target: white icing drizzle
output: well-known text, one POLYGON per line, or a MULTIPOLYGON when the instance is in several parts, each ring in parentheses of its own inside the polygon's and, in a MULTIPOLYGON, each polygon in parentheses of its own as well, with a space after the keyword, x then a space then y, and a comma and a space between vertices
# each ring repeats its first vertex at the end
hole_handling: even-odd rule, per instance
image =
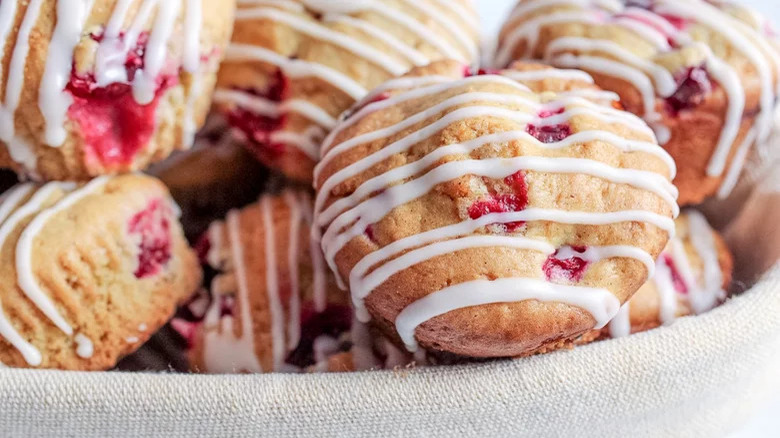
POLYGON ((340 23, 353 27, 386 44, 403 56, 411 63, 416 66, 424 66, 430 62, 430 58, 412 46, 400 40, 392 34, 381 29, 363 20, 356 19, 346 15, 339 15, 329 14, 324 16, 324 20, 329 23, 340 23))
MULTIPOLYGON (((234 328, 235 318, 231 315, 222 317, 219 303, 211 306, 205 316, 203 341, 204 347, 204 363, 207 370, 214 373, 239 371, 256 372, 263 372, 262 367, 255 353, 254 333, 244 258, 244 251, 240 235, 240 220, 238 211, 228 213, 225 226, 219 223, 212 224, 208 234, 212 236, 223 233, 223 227, 227 227, 230 253, 233 268, 236 276, 237 290, 236 305, 240 308, 241 336, 237 338, 234 334, 234 328)), ((215 302, 226 292, 218 288, 213 288, 215 302)), ((220 253, 223 248, 215 246, 215 241, 210 239, 211 245, 210 252, 220 253)))
POLYGON ((466 8, 457 1, 447 0, 433 0, 442 7, 456 14, 462 22, 464 22, 474 32, 478 32, 481 25, 478 15, 474 13, 474 11, 466 8))
POLYGON ((85 23, 93 4, 93 0, 77 0, 70 2, 57 2, 56 9, 57 16, 56 23, 49 46, 45 67, 39 90, 39 107, 45 120, 44 139, 47 144, 54 147, 62 145, 68 135, 64 127, 67 110, 73 101, 71 95, 64 90, 70 78, 73 61, 73 52, 81 37, 85 23))
POLYGON ((281 303, 279 294, 278 273, 278 268, 275 245, 275 235, 271 201, 267 196, 260 200, 260 206, 263 220, 264 236, 264 248, 266 275, 266 286, 271 324, 272 353, 273 361, 273 369, 278 370, 283 366, 286 347, 284 340, 284 310, 281 303))
MULTIPOLYGON (((520 57, 527 58, 531 56, 537 45, 538 37, 542 28, 553 25, 560 25, 573 22, 593 25, 598 23, 596 15, 593 11, 575 11, 557 12, 536 17, 524 22, 509 33, 501 45, 496 55, 495 61, 495 65, 499 67, 504 67, 510 61, 515 49, 520 42, 525 41, 525 51, 520 57)), ((548 3, 542 5, 546 7, 548 3)))
MULTIPOLYGON (((616 168, 601 162, 584 158, 527 156, 505 158, 445 160, 449 156, 466 156, 482 146, 520 140, 548 149, 559 149, 587 142, 604 141, 625 152, 643 151, 664 159, 673 177, 675 169, 672 161, 656 144, 627 139, 605 131, 578 132, 557 143, 543 144, 524 130, 493 133, 458 144, 445 145, 410 163, 393 168, 363 182, 348 196, 338 199, 326 207, 332 189, 395 154, 402 153, 455 122, 475 117, 492 116, 514 121, 520 124, 554 125, 564 123, 576 116, 587 115, 609 123, 623 124, 635 132, 653 137, 642 121, 610 107, 602 106, 576 96, 569 96, 542 104, 522 94, 471 92, 455 95, 389 126, 383 126, 337 144, 333 135, 325 142, 318 172, 337 156, 362 144, 387 138, 427 120, 434 121, 332 174, 319 188, 315 209, 313 239, 320 240, 328 263, 336 273, 335 257, 348 242, 364 233, 366 227, 379 221, 394 209, 425 195, 438 185, 468 175, 500 180, 522 170, 549 173, 583 174, 654 193, 664 200, 674 215, 678 213, 676 188, 663 175, 635 169, 616 168), (542 110, 554 111, 563 108, 563 112, 540 120, 535 114, 542 110), (478 106, 474 102, 495 102, 497 106, 478 106), (517 106, 523 109, 510 110, 499 105, 517 106)), ((363 302, 369 294, 396 274, 433 258, 473 248, 499 247, 538 252, 540 258, 554 253, 557 248, 546 242, 513 235, 472 235, 475 231, 488 225, 515 222, 548 221, 570 224, 602 225, 633 221, 649 223, 673 234, 674 220, 651 211, 624 211, 597 213, 531 208, 515 212, 493 213, 403 238, 369 253, 353 267, 348 276, 357 321, 367 322, 370 317, 363 302)), ((416 347, 414 336, 415 328, 430 319, 456 309, 484 304, 527 300, 560 301, 590 311, 599 327, 603 327, 619 311, 620 301, 606 289, 559 285, 532 278, 476 280, 454 285, 428 295, 404 308, 396 319, 396 329, 407 347, 413 351, 416 347)), ((466 85, 486 81, 510 85, 512 81, 505 77, 488 75, 423 86, 368 105, 356 113, 334 132, 374 111, 410 99, 417 99, 466 85)), ((649 253, 630 245, 591 246, 581 253, 563 247, 555 257, 579 257, 595 263, 608 258, 632 258, 641 262, 652 276, 655 264, 649 253)), ((564 72, 559 77, 581 77, 578 73, 564 72)), ((526 77, 543 77, 534 72, 526 77)))
MULTIPOLYGON (((377 0, 340 1, 326 0, 302 0, 306 7, 324 14, 350 14, 370 11, 378 14, 397 25, 405 28, 409 31, 444 55, 445 57, 465 62, 466 57, 451 45, 448 41, 426 25, 401 10, 389 6, 377 0)), ((404 0, 405 5, 422 9, 427 18, 433 21, 438 21, 442 19, 437 11, 422 7, 415 3, 404 0)), ((395 77, 405 72, 404 71, 394 73, 395 77)), ((459 42, 466 39, 458 36, 459 42)), ((466 42, 467 47, 474 47, 466 42)))
POLYGON ((76 342, 77 346, 76 352, 78 356, 84 359, 88 359, 92 357, 94 353, 94 346, 91 340, 82 334, 75 334, 74 341, 76 342))
MULTIPOLYGON (((477 43, 465 32, 463 32, 459 25, 449 18, 444 12, 450 8, 447 8, 443 11, 439 11, 424 2, 413 0, 404 0, 404 3, 409 6, 415 8, 423 14, 439 24, 460 46, 466 50, 469 58, 457 57, 453 56, 442 49, 446 46, 443 38, 438 45, 443 54, 454 59, 459 59, 464 62, 469 59, 474 60, 479 59, 479 48, 477 43)), ((425 33, 420 33, 421 37, 423 35, 427 37, 432 41, 436 40, 436 35, 433 31, 429 30, 425 33)))
POLYGON ((660 302, 659 315, 660 321, 664 324, 671 323, 675 319, 678 306, 677 297, 677 293, 673 281, 672 270, 666 263, 663 258, 659 258, 656 265, 656 273, 653 279, 659 294, 660 302))
MULTIPOLYGON (((721 197, 727 196, 735 184, 744 163, 744 159, 753 143, 765 141, 770 132, 772 110, 776 96, 780 93, 780 81, 775 82, 770 62, 776 71, 780 70, 780 55, 759 31, 705 2, 670 0, 658 0, 652 4, 652 10, 618 5, 614 11, 621 13, 609 18, 606 25, 618 25, 641 37, 661 52, 672 50, 668 40, 672 40, 683 46, 694 47, 705 55, 705 65, 708 72, 723 88, 728 98, 729 103, 722 130, 707 168, 707 174, 712 177, 722 176, 726 170, 727 161, 733 149, 737 150, 719 193, 721 197), (707 27, 718 33, 755 68, 760 84, 760 112, 748 139, 737 146, 735 143, 745 111, 745 92, 737 70, 715 55, 705 44, 693 40, 690 34, 677 29, 659 14, 684 18, 707 27)), ((552 41, 546 48, 545 59, 557 66, 583 69, 623 79, 631 84, 639 91, 644 103, 644 118, 654 129, 661 144, 671 141, 671 130, 662 124, 662 117, 656 110, 656 96, 667 99, 677 90, 676 81, 669 71, 649 59, 641 58, 615 42, 578 37, 561 37, 552 41), (606 54, 608 58, 594 55, 595 52, 606 54)), ((537 39, 543 27, 568 23, 591 25, 601 24, 591 15, 597 12, 591 2, 582 0, 563 0, 541 1, 526 1, 517 6, 507 22, 508 32, 495 59, 497 65, 505 65, 521 42, 527 43, 523 58, 531 57, 537 45, 537 39), (568 6, 580 10, 542 14, 517 24, 517 19, 553 6, 568 6)))
POLYGON ((495 280, 476 280, 451 286, 430 294, 406 307, 397 317, 395 323, 398 333, 408 350, 417 351, 417 343, 414 337, 415 329, 421 324, 433 318, 455 310, 473 306, 498 303, 510 303, 528 300, 536 300, 546 302, 563 302, 583 308, 591 314, 596 321, 596 329, 604 327, 619 311, 620 301, 607 289, 559 285, 532 278, 502 278, 495 280), (474 293, 477 289, 481 293, 474 293))
MULTIPOLYGON (((321 249, 318 242, 313 239, 309 239, 309 254, 312 262, 313 278, 313 295, 314 307, 316 312, 324 312, 328 306, 327 297, 327 269, 321 249)), ((314 222, 313 215, 313 202, 308 194, 304 193, 299 196, 301 196, 302 212, 306 226, 310 228, 314 222)))
POLYGON ((226 62, 258 61, 274 65, 281 69, 285 75, 292 78, 315 77, 332 85, 355 100, 359 99, 368 92, 364 87, 348 76, 327 66, 296 59, 290 59, 264 48, 238 43, 231 43, 228 47, 226 53, 226 62))
MULTIPOLYGON (((327 365, 328 358, 339 351, 340 344, 337 339, 326 335, 321 335, 316 337, 313 343, 313 352, 315 363, 324 363, 327 365)), ((327 367, 325 367, 326 371, 327 367)))
MULTIPOLYGON (((318 129, 316 130, 309 130, 303 133, 299 133, 290 131, 276 131, 271 133, 270 137, 270 141, 275 144, 281 143, 294 145, 299 150, 313 160, 315 160, 319 157, 318 150, 318 144, 317 137, 321 138, 323 135, 315 135, 322 131, 318 129)), ((316 129, 318 127, 312 127, 316 129)))
POLYGON ((300 245, 300 238, 303 213, 300 203, 292 191, 286 191, 283 195, 284 200, 290 211, 290 225, 288 255, 287 261, 289 274, 290 295, 288 304, 289 312, 287 331, 287 350, 291 351, 295 349, 300 341, 301 331, 301 325, 300 317, 301 309, 300 294, 298 261, 300 245))
POLYGON ((23 231, 17 243, 16 250, 17 280, 19 286, 27 297, 65 334, 69 336, 73 335, 73 329, 60 314, 51 300, 37 283, 32 268, 32 256, 34 239, 53 216, 71 207, 84 198, 92 194, 103 187, 112 177, 103 176, 95 179, 83 186, 68 193, 53 206, 38 213, 23 231))
MULTIPOLYGON (((74 336, 73 329, 57 310, 53 302, 37 284, 32 268, 32 252, 34 240, 52 216, 72 206, 104 185, 111 177, 100 177, 79 188, 73 183, 51 182, 37 189, 34 184, 22 184, 10 190, 0 201, 0 248, 4 245, 9 237, 24 220, 32 216, 32 220, 24 227, 15 247, 15 262, 18 286, 28 299, 64 333, 69 336, 74 336), (65 195, 51 207, 41 210, 42 206, 58 191, 65 191, 65 195)), ((42 362, 41 354, 36 348, 26 341, 7 319, 0 306, 0 335, 10 343, 19 351, 30 366, 39 366, 42 362)), ((82 334, 75 334, 74 339, 77 345, 76 354, 83 358, 88 358, 92 356, 94 348, 91 341, 82 334)))
POLYGON ((528 82, 539 81, 547 79, 557 79, 569 81, 581 81, 593 84, 594 82, 593 78, 586 72, 579 70, 553 69, 539 69, 541 70, 521 71, 517 71, 507 70, 501 73, 504 76, 520 82, 528 82))
POLYGON ((618 338, 627 336, 631 334, 630 307, 630 301, 627 301, 620 309, 615 317, 610 322, 608 326, 611 338, 618 338))
POLYGON ((238 4, 243 6, 247 5, 264 6, 271 6, 280 8, 295 12, 303 13, 305 9, 303 5, 293 0, 238 0, 238 4))
MULTIPOLYGON (((29 170, 34 169, 37 160, 25 140, 16 136, 15 131, 15 114, 19 104, 24 80, 24 71, 30 48, 30 35, 38 19, 43 0, 31 0, 28 5, 19 28, 10 56, 8 75, 6 79, 5 100, 0 107, 0 139, 7 144, 12 159, 22 164, 29 170)), ((0 7, 0 40, 4 48, 14 24, 19 2, 6 1, 0 7)), ((0 55, 5 55, 3 48, 0 55)))
POLYGON ((136 72, 133 82, 133 94, 136 101, 143 105, 151 103, 154 98, 157 87, 157 79, 166 59, 168 42, 171 37, 178 12, 182 4, 178 1, 163 1, 157 0, 157 15, 144 52, 144 68, 136 72))
POLYGON ((692 244, 701 258, 704 266, 703 273, 703 284, 701 288, 697 288, 691 296, 691 302, 694 312, 701 313, 711 309, 717 304, 719 300, 725 297, 726 293, 723 289, 723 274, 721 270, 713 232, 707 221, 702 214, 694 210, 687 212, 689 227, 690 239, 692 244))
POLYGON ((270 8, 254 8, 250 9, 240 9, 236 11, 236 21, 265 19, 272 20, 289 26, 301 33, 313 38, 327 42, 341 48, 367 60, 395 76, 403 74, 409 68, 380 50, 362 42, 345 34, 334 31, 326 27, 281 10, 270 8))
POLYGON ((197 128, 195 117, 195 105, 201 93, 203 78, 200 48, 200 32, 203 21, 201 0, 187 0, 184 24, 184 46, 182 67, 192 77, 186 101, 183 122, 183 139, 185 147, 189 147, 193 144, 197 128))
POLYGON ((746 136, 738 148, 735 156, 730 166, 725 179, 718 192, 718 199, 725 199, 732 193, 738 182, 744 168, 749 152, 757 137, 757 132, 755 129, 751 129, 746 136))
MULTIPOLYGON (((7 238, 21 219, 23 215, 11 215, 11 212, 18 207, 20 202, 34 191, 36 187, 32 184, 28 183, 19 185, 4 194, 0 203, 0 224, 0 249, 7 238), (6 219, 14 219, 11 223, 7 222, 6 219)), ((0 335, 10 343, 20 352, 27 363, 32 366, 39 366, 42 361, 42 357, 39 351, 24 339, 8 320, 0 306, 0 335)), ((41 197, 41 198, 50 196, 51 192, 47 191, 41 197)))

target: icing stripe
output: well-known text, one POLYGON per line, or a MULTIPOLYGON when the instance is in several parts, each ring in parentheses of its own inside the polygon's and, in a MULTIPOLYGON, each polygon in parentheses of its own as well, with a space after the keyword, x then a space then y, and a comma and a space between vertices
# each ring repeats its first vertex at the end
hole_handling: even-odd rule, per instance
POLYGON ((367 93, 366 89, 351 78, 342 73, 321 64, 310 63, 302 60, 290 59, 264 48, 235 43, 231 43, 226 50, 226 62, 257 61, 263 62, 277 66, 288 76, 292 78, 315 77, 329 83, 355 100, 359 99, 367 93))
MULTIPOLYGON (((237 338, 234 334, 235 317, 231 315, 221 317, 220 305, 211 305, 204 319, 204 363, 207 369, 212 372, 229 372, 244 371, 257 373, 264 371, 255 353, 256 350, 251 312, 251 304, 246 276, 243 247, 240 234, 240 218, 238 212, 234 211, 227 214, 225 226, 218 224, 213 224, 209 231, 210 236, 223 232, 223 227, 227 227, 227 233, 230 253, 236 278, 237 290, 237 304, 240 308, 241 330, 241 337, 237 338)), ((218 289, 212 290, 216 302, 223 295, 223 291, 218 289)), ((220 252, 221 248, 211 247, 212 251, 220 252)), ((217 240, 209 240, 213 243, 217 240)))
POLYGON ((427 64, 431 61, 427 56, 418 50, 395 37, 394 35, 381 29, 365 21, 357 19, 344 15, 324 15, 324 21, 331 23, 341 23, 353 27, 386 44, 409 60, 414 66, 422 66, 427 64))
POLYGON ((477 280, 448 287, 428 295, 406 307, 397 317, 395 323, 399 335, 409 351, 416 351, 418 346, 413 334, 419 325, 433 318, 458 309, 496 303, 511 303, 529 300, 536 300, 544 302, 564 302, 583 308, 591 314, 596 321, 596 329, 605 326, 619 310, 621 304, 616 297, 606 289, 560 285, 529 278, 504 278, 495 280, 477 280))
POLYGON ((67 110, 73 101, 70 94, 64 91, 71 75, 73 60, 73 52, 81 37, 85 23, 93 6, 93 0, 77 0, 69 2, 57 2, 56 9, 56 23, 49 46, 44 71, 39 90, 39 107, 44 119, 44 140, 49 146, 57 147, 63 144, 67 136, 67 132, 64 127, 67 116, 67 110))
POLYGON ((271 20, 288 25, 298 31, 309 36, 337 46, 369 61, 393 75, 398 76, 404 73, 408 67, 375 48, 346 35, 334 31, 310 21, 305 20, 277 9, 260 8, 256 9, 239 9, 236 13, 236 20, 255 20, 264 19, 271 20))
POLYGON ((214 94, 214 102, 222 104, 233 104, 261 116, 277 118, 288 113, 296 113, 312 121, 325 128, 330 129, 336 124, 336 120, 329 114, 319 107, 307 101, 299 99, 286 100, 280 104, 269 100, 262 97, 253 95, 247 92, 239 90, 217 89, 214 94))
POLYGON ((627 336, 631 334, 630 305, 630 301, 627 301, 620 309, 615 317, 610 322, 608 326, 611 338, 618 338, 627 336))
MULTIPOLYGON (((264 250, 266 270, 266 285, 269 307, 271 330, 272 347, 273 367, 274 371, 280 370, 284 363, 286 347, 284 340, 284 310, 281 303, 279 294, 278 273, 278 268, 276 259, 275 240, 275 234, 271 202, 270 198, 264 197, 260 203, 263 221, 264 235, 264 250)), ((251 318, 251 314, 247 316, 251 318)))
POLYGON ((703 215, 697 211, 691 210, 687 213, 688 217, 690 238, 692 244, 701 258, 704 266, 703 273, 704 285, 691 296, 691 303, 696 313, 702 313, 714 307, 720 299, 724 298, 726 293, 722 290, 723 276, 718 259, 718 254, 712 230, 703 215))
POLYGON ((68 193, 53 206, 40 212, 36 216, 26 227, 19 238, 16 248, 16 260, 18 285, 27 297, 64 333, 69 336, 73 335, 73 330, 57 310, 53 302, 45 293, 37 283, 32 268, 32 256, 34 239, 53 216, 71 207, 86 197, 101 189, 111 178, 104 176, 95 179, 83 186, 68 193))
POLYGON ((288 308, 289 306, 289 315, 287 329, 287 350, 292 351, 297 347, 301 336, 300 318, 301 310, 298 261, 300 246, 301 223, 303 219, 303 212, 299 201, 293 192, 287 191, 283 196, 285 202, 290 211, 290 221, 289 244, 287 252, 288 258, 290 294, 288 308))

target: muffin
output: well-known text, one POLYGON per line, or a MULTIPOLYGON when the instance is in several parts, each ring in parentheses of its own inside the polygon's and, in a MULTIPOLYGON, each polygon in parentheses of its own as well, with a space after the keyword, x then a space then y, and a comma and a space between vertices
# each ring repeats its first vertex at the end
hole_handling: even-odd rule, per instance
POLYGON ((133 351, 169 319, 176 307, 196 290, 201 280, 201 270, 196 256, 185 240, 176 215, 177 209, 164 185, 152 178, 138 175, 100 177, 84 184, 54 182, 43 185, 21 184, 7 191, 0 202, 0 302, 0 362, 10 367, 35 367, 71 370, 105 370, 113 367, 121 357, 133 351))
POLYGON ((292 371, 300 371, 331 353, 341 334, 348 331, 352 318, 346 295, 338 289, 324 262, 320 249, 309 240, 312 212, 312 198, 306 193, 288 190, 279 195, 264 195, 258 202, 241 210, 230 211, 225 221, 213 222, 200 248, 210 276, 207 286, 209 290, 188 305, 185 313, 190 314, 175 321, 175 326, 191 343, 190 357, 192 370, 210 373, 292 371))
POLYGON ((218 67, 231 32, 235 2, 214 0, 190 1, 180 0, 164 1, 97 0, 93 2, 62 2, 37 0, 25 2, 15 1, 3 3, 0 35, 9 55, 3 58, 3 74, 0 82, 5 90, 0 121, 0 166, 9 168, 26 177, 41 180, 87 180, 94 176, 138 170, 166 157, 174 150, 188 147, 207 113, 218 67))
POLYGON ((413 351, 420 346, 433 352, 478 358, 519 356, 564 346, 595 327, 603 327, 646 280, 655 260, 673 233, 677 191, 670 182, 676 170, 672 158, 655 142, 652 130, 639 117, 616 108, 583 72, 546 69, 536 65, 516 65, 513 70, 473 72, 460 63, 444 60, 414 71, 401 82, 406 87, 388 88, 356 106, 323 145, 323 157, 315 171, 315 229, 327 261, 341 283, 349 287, 359 320, 371 322, 393 341, 413 351), (427 85, 430 75, 441 78, 439 83, 427 85))
POLYGON ((311 183, 313 167, 319 158, 318 145, 335 124, 339 115, 373 88, 389 79, 405 74, 410 68, 427 64, 433 60, 450 58, 469 63, 478 61, 478 17, 470 0, 403 2, 384 0, 352 2, 322 0, 239 3, 233 39, 219 74, 215 102, 242 140, 262 162, 298 182, 311 183))
POLYGON ((652 277, 621 309, 618 315, 603 332, 604 336, 621 337, 633 333, 644 331, 672 322, 679 317, 702 313, 710 310, 725 300, 732 276, 733 261, 729 251, 720 235, 710 227, 707 221, 701 213, 692 210, 683 213, 676 221, 676 235, 668 244, 657 261, 655 273, 652 277))
POLYGON ((742 6, 719 0, 646 0, 591 2, 572 0, 549 2, 524 0, 520 2, 508 19, 500 35, 495 65, 504 66, 516 59, 539 59, 557 67, 582 69, 592 74, 599 86, 618 93, 625 108, 643 118, 653 127, 659 141, 678 163, 679 171, 674 181, 680 191, 679 203, 683 205, 696 204, 715 194, 725 198, 735 186, 751 146, 768 141, 779 89, 780 53, 774 32, 760 15, 742 6))

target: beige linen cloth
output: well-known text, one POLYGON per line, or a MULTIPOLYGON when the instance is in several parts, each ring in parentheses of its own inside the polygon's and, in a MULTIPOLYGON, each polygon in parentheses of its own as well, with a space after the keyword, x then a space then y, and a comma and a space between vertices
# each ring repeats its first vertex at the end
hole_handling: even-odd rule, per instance
POLYGON ((669 326, 638 335, 526 359, 465 366, 328 375, 269 375, 213 376, 160 373, 71 373, 35 370, 0 370, 0 437, 47 436, 90 437, 123 436, 139 437, 264 436, 274 437, 345 436, 457 436, 664 437, 668 436, 721 437, 743 424, 767 398, 780 392, 780 237, 780 176, 774 163, 764 170, 762 186, 754 190, 738 188, 731 200, 704 207, 721 217, 728 212, 737 213, 726 228, 726 236, 738 262, 737 285, 752 288, 706 315, 680 319, 669 326))

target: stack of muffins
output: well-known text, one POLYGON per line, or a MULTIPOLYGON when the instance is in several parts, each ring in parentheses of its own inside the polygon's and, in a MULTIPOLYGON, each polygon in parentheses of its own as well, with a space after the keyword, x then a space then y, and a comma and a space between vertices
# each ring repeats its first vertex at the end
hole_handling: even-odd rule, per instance
POLYGON ((0 163, 32 181, 8 189, 0 203, 0 279, 0 362, 8 366, 92 370, 113 368, 119 359, 137 349, 179 309, 172 324, 187 344, 191 370, 199 372, 343 371, 526 356, 647 330, 714 308, 728 297, 733 261, 723 241, 697 210, 679 210, 731 190, 752 145, 766 140, 780 87, 780 49, 772 28, 757 14, 731 3, 697 0, 618 1, 612 0, 521 1, 505 23, 491 68, 478 69, 480 24, 469 0, 273 0, 228 2, 212 0, 102 0, 82 2, 34 1, 0 3, 0 34, 6 38, 0 163), (191 150, 168 155, 192 144, 212 101, 214 115, 191 150), (163 160, 148 171, 162 179, 131 173, 163 160))

